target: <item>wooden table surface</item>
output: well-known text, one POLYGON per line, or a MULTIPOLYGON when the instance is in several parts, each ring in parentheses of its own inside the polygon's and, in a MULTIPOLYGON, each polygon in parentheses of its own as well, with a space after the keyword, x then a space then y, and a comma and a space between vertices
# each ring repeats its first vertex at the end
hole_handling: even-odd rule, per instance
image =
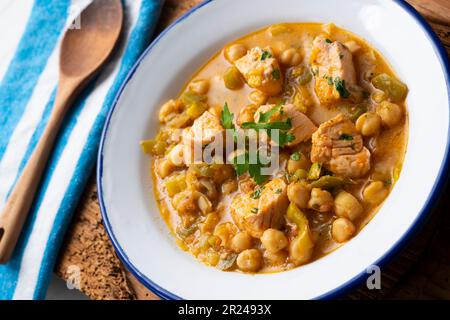
MULTIPOLYGON (((143 287, 123 266, 117 257, 102 224, 94 176, 93 176, 75 213, 72 224, 66 236, 55 271, 63 279, 71 278, 74 265, 79 268, 81 277, 80 290, 93 299, 158 299, 155 295, 143 287)), ((450 195, 450 188, 447 188, 430 219, 402 252, 401 252, 382 269, 382 289, 370 291, 364 287, 357 288, 342 298, 349 299, 397 299, 401 298, 422 299, 426 298, 450 299, 450 217, 448 213, 450 203, 446 201, 450 195)), ((450 56, 450 0, 408 0, 412 5, 427 19, 446 47, 450 56)), ((160 32, 179 16, 202 0, 166 0, 157 32, 160 32)))

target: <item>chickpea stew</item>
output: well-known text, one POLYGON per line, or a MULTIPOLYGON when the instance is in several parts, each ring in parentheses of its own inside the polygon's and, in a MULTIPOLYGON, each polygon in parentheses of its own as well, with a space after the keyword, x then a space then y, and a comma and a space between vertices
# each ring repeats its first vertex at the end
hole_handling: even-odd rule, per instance
MULTIPOLYGON (((361 38, 332 24, 306 23, 274 24, 227 45, 197 72, 178 96, 162 105, 159 112, 160 130, 155 138, 140 142, 144 152, 152 156, 152 176, 161 213, 182 249, 190 252, 203 263, 223 270, 255 273, 284 271, 313 261, 331 252, 355 236, 371 219, 388 196, 400 174, 408 140, 408 119, 405 101, 409 89, 398 78, 380 53, 361 38), (218 139, 231 133, 232 146, 238 143, 239 130, 258 130, 257 137, 270 141, 270 154, 277 154, 278 167, 267 174, 262 173, 265 166, 258 155, 253 163, 248 152, 239 149, 223 154, 215 150, 212 162, 192 157, 195 145, 204 151, 218 139)), ((250 145, 253 138, 248 138, 243 144, 250 145)))

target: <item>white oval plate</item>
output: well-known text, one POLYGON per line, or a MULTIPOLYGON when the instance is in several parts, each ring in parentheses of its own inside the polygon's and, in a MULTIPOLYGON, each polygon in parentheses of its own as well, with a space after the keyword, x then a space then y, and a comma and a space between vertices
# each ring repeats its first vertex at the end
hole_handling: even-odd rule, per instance
POLYGON ((449 125, 449 69, 446 54, 429 27, 417 13, 403 1, 378 0, 328 0, 216 0, 207 1, 181 18, 155 40, 144 53, 123 85, 110 113, 104 130, 98 161, 98 181, 101 209, 105 225, 120 258, 141 282, 164 299, 308 299, 334 296, 364 277, 369 266, 380 263, 395 252, 416 227, 420 225, 435 200, 444 181, 447 164, 449 125), (158 130, 157 111, 163 102, 177 95, 191 75, 228 42, 265 26, 282 22, 332 22, 363 37, 384 55, 402 80, 408 84, 410 91, 408 98, 410 125, 409 145, 401 177, 381 210, 362 232, 340 249, 310 264, 283 273, 251 275, 233 272, 224 272, 205 266, 178 247, 161 217, 153 195, 149 169, 150 159, 140 151, 139 141, 153 136, 158 130))

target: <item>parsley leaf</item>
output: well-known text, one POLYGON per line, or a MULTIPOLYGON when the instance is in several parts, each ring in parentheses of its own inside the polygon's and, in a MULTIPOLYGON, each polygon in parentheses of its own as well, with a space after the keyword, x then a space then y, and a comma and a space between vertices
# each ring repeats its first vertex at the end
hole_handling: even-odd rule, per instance
POLYGON ((327 81, 328 79, 328 85, 331 85, 329 86, 333 85, 333 78, 332 77, 328 77, 327 81))
POLYGON ((236 156, 233 160, 234 167, 237 175, 240 176, 241 176, 246 172, 248 171, 248 155, 246 152, 236 156))
MULTIPOLYGON (((278 105, 264 113, 260 113, 258 123, 252 122, 247 122, 240 125, 243 129, 266 130, 267 135, 272 139, 272 130, 279 130, 278 141, 273 141, 283 148, 286 144, 295 140, 295 136, 287 131, 293 127, 290 118, 284 121, 269 122, 271 116, 276 112, 282 112, 282 105, 278 105)), ((233 158, 233 164, 237 175, 240 176, 248 172, 251 177, 259 186, 267 180, 268 176, 261 174, 262 169, 270 160, 262 162, 261 159, 261 155, 257 151, 256 158, 256 163, 250 163, 250 155, 248 151, 244 151, 233 158)), ((229 110, 228 105, 225 103, 221 116, 222 125, 227 129, 233 129, 236 134, 236 129, 232 121, 234 116, 229 110)))
POLYGON ((339 95, 343 98, 347 98, 350 96, 350 92, 346 89, 345 82, 345 80, 343 80, 339 77, 334 78, 334 82, 336 89, 339 93, 339 95))
POLYGON ((263 50, 263 52, 261 56, 261 61, 263 61, 267 59, 267 58, 271 58, 272 56, 272 55, 269 51, 263 50))
POLYGON ((289 118, 285 121, 279 121, 267 123, 246 122, 242 124, 242 128, 246 129, 263 130, 270 130, 274 129, 283 130, 288 130, 292 128, 291 119, 289 118))
POLYGON ((275 194, 281 194, 282 193, 282 189, 277 189, 275 192, 275 194))
POLYGON ((226 102, 221 113, 221 120, 222 124, 225 129, 234 129, 233 119, 234 115, 230 111, 226 102))
POLYGON ((262 165, 258 160, 258 163, 256 164, 249 164, 249 166, 248 171, 250 176, 252 177, 256 184, 260 185, 266 181, 268 177, 269 176, 262 175, 261 172, 262 165))
POLYGON ((250 163, 250 156, 247 151, 237 156, 233 160, 235 170, 238 176, 241 176, 247 172, 248 172, 251 178, 259 185, 266 181, 267 177, 261 174, 261 169, 263 166, 259 154, 257 154, 257 163, 253 164, 250 163))
POLYGON ((258 122, 260 123, 264 123, 269 121, 271 116, 275 114, 276 112, 280 111, 281 114, 282 109, 282 105, 278 105, 276 106, 270 110, 264 113, 262 112, 259 113, 259 117, 258 122))
POLYGON ((251 211, 251 213, 255 214, 258 213, 258 208, 254 207, 251 211))
POLYGON ((279 133, 279 137, 278 141, 276 141, 274 140, 275 143, 279 145, 280 148, 287 146, 285 145, 295 140, 295 136, 292 134, 285 131, 280 131, 279 133))
POLYGON ((331 43, 329 44, 333 43, 333 41, 327 38, 325 41, 328 43, 331 43))

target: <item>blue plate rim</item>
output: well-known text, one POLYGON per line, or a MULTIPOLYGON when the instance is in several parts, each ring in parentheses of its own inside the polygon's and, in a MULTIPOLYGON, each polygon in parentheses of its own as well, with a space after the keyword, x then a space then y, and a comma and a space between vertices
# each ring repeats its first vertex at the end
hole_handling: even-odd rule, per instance
MULTIPOLYGON (((143 274, 133 265, 115 237, 109 220, 104 202, 102 182, 103 168, 103 151, 107 133, 111 119, 118 101, 126 86, 133 76, 143 59, 150 53, 153 48, 172 28, 198 10, 214 0, 206 0, 194 7, 178 19, 156 37, 154 41, 146 48, 129 72, 117 93, 107 115, 100 142, 97 160, 97 176, 98 196, 102 219, 107 233, 110 238, 118 256, 132 274, 143 284, 150 290, 161 298, 167 300, 181 300, 181 298, 158 285, 143 274)), ((397 242, 381 257, 370 265, 382 266, 404 247, 411 238, 420 228, 423 222, 427 219, 439 197, 441 192, 446 184, 450 163, 450 128, 449 126, 444 160, 440 167, 438 176, 427 200, 411 226, 397 242)), ((442 68, 445 74, 449 104, 450 106, 450 65, 446 51, 441 42, 428 23, 412 6, 403 0, 392 0, 414 18, 426 33, 433 46, 442 68)), ((319 296, 313 299, 332 299, 341 295, 357 285, 368 275, 364 269, 362 272, 333 290, 319 296)))

